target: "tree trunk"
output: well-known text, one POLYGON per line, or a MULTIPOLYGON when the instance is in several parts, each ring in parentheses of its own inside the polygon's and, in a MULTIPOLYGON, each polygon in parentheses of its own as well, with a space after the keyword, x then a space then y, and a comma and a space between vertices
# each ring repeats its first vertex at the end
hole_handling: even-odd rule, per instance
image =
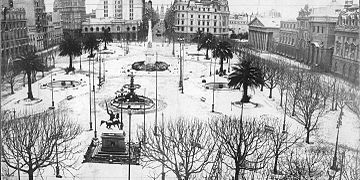
POLYGON ((296 102, 296 96, 294 99, 293 105, 292 116, 296 115, 295 114, 295 110, 296 102))
POLYGON ((235 180, 239 180, 240 173, 240 169, 241 168, 237 167, 235 169, 235 180))
POLYGON ((10 83, 11 93, 12 94, 14 94, 14 83, 10 83))
POLYGON ((26 73, 27 75, 27 79, 28 83, 27 81, 28 87, 28 98, 32 100, 34 99, 32 92, 32 90, 31 83, 32 85, 31 76, 31 71, 26 73))
POLYGON ((223 62, 224 64, 223 59, 220 58, 220 73, 219 71, 220 76, 223 75, 223 62))
POLYGON ((278 158, 279 155, 276 153, 275 156, 274 164, 273 173, 276 174, 277 174, 277 170, 278 158))
POLYGON ((327 97, 324 97, 324 105, 323 103, 325 109, 326 105, 327 97))
POLYGON ((281 89, 280 92, 280 107, 282 107, 283 95, 283 89, 281 89))
POLYGON ((104 50, 107 50, 107 41, 105 41, 105 45, 104 50))
POLYGON ((70 57, 69 66, 69 70, 73 69, 72 68, 72 55, 68 56, 70 57))
POLYGON ((270 87, 269 89, 270 91, 269 97, 271 100, 272 96, 272 89, 274 89, 270 87))
POLYGON ((306 143, 309 144, 310 144, 310 139, 309 141, 310 137, 310 129, 306 127, 306 143))
POLYGON ((209 59, 208 54, 209 48, 207 48, 206 51, 206 59, 209 59))
POLYGON ((33 175, 34 177, 33 172, 28 171, 27 174, 28 172, 28 178, 29 180, 33 180, 34 179, 33 175))
POLYGON ((173 43, 172 41, 173 45, 172 55, 175 56, 175 46, 174 35, 172 39, 173 43))
POLYGON ((264 85, 262 83, 260 90, 262 93, 264 85))
POLYGON ((248 86, 247 85, 243 85, 243 96, 241 102, 248 103, 249 101, 248 94, 247 96, 248 92, 248 86))

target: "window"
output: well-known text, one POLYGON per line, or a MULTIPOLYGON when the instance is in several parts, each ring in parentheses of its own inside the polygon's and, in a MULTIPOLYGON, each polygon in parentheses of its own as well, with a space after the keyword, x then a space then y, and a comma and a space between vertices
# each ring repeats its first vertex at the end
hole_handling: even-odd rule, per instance
POLYGON ((203 21, 202 25, 205 25, 205 21, 203 21))
POLYGON ((182 26, 184 23, 183 19, 181 22, 182 26))
POLYGON ((324 33, 324 27, 322 27, 322 31, 320 32, 324 33))
POLYGON ((315 32, 315 26, 313 26, 313 30, 311 31, 315 32))
POLYGON ((209 28, 207 28, 207 32, 209 32, 209 28))
POLYGON ((200 21, 198 21, 198 25, 200 25, 200 21))
POLYGON ((190 31, 193 31, 193 27, 190 27, 190 31))
POLYGON ((99 27, 96 27, 96 31, 99 31, 99 27))
POLYGON ((216 17, 218 16, 214 15, 214 19, 218 18, 216 17))
POLYGON ((218 29, 214 28, 214 33, 216 33, 216 30, 218 29))
POLYGON ((320 29, 319 25, 318 27, 317 25, 317 33, 321 32, 319 31, 320 29))
POLYGON ((203 15, 203 19, 205 19, 205 15, 203 15))
POLYGON ((215 26, 216 26, 217 22, 215 20, 214 25, 215 26))
POLYGON ((207 26, 209 26, 209 22, 207 22, 207 26))
POLYGON ((190 21, 190 25, 193 25, 193 21, 190 21))
POLYGON ((201 18, 200 14, 199 16, 198 14, 198 18, 201 18))
POLYGON ((208 11, 210 11, 210 8, 208 8, 208 11))
POLYGON ((184 27, 181 27, 181 31, 184 31, 184 27))
POLYGON ((85 26, 85 32, 89 31, 88 30, 87 26, 86 28, 85 26))
POLYGON ((193 18, 193 14, 191 14, 191 18, 193 18))
POLYGON ((182 10, 184 10, 184 6, 182 6, 182 10))
POLYGON ((184 17, 184 14, 182 14, 182 17, 184 17))
POLYGON ((209 16, 208 14, 207 19, 210 19, 210 15, 209 16))

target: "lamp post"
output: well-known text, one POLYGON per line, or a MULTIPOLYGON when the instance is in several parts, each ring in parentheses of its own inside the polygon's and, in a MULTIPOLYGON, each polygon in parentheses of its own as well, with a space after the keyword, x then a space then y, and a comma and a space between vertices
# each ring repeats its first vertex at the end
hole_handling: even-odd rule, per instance
POLYGON ((283 133, 287 132, 286 131, 286 118, 287 106, 288 94, 288 90, 286 90, 286 95, 285 106, 283 122, 283 133))
POLYGON ((334 178, 336 174, 339 169, 337 166, 337 151, 338 147, 339 131, 340 127, 342 123, 341 124, 343 113, 344 115, 343 111, 343 107, 341 107, 341 108, 337 124, 336 129, 337 127, 337 133, 335 145, 334 155, 332 160, 332 164, 328 171, 329 179, 330 180, 334 179, 334 178))
POLYGON ((128 105, 128 109, 129 123, 129 136, 128 151, 128 159, 129 157, 128 162, 128 180, 131 180, 131 174, 130 176, 131 170, 131 153, 130 149, 131 147, 130 142, 131 144, 131 115, 132 115, 131 111, 131 107, 132 106, 128 105))
POLYGON ((89 113, 90 111, 89 116, 90 123, 89 121, 90 129, 88 130, 92 131, 93 130, 92 125, 92 114, 91 112, 92 110, 91 103, 92 105, 91 100, 92 102, 91 93, 92 93, 91 90, 91 74, 90 76, 91 70, 91 62, 90 58, 91 54, 88 56, 89 64, 89 113))
MULTIPOLYGON (((146 139, 146 129, 145 125, 146 113, 145 105, 146 105, 145 99, 144 98, 144 102, 143 113, 144 113, 143 120, 143 132, 144 130, 143 134, 144 132, 143 138, 143 142, 145 145, 146 139)), ((144 89, 144 96, 145 98, 146 90, 146 89, 144 89)))
MULTIPOLYGON (((52 72, 51 75, 51 83, 52 99, 52 106, 49 107, 49 109, 53 111, 53 119, 55 126, 55 132, 57 132, 57 128, 55 112, 54 100, 53 91, 53 83, 52 72)), ((62 178, 62 176, 60 174, 59 164, 58 157, 58 145, 57 140, 58 140, 56 136, 55 144, 55 148, 56 162, 56 168, 55 166, 56 174, 56 178, 62 178)), ((14 112, 14 117, 15 115, 15 110, 14 112)))
POLYGON ((97 140, 97 130, 96 126, 97 128, 96 117, 96 99, 95 95, 96 97, 95 86, 95 73, 94 68, 95 64, 95 60, 93 57, 93 85, 92 83, 93 87, 93 91, 94 95, 93 96, 94 100, 93 98, 94 118, 94 124, 95 122, 94 130, 95 128, 94 133, 94 140, 97 140))
MULTIPOLYGON (((212 100, 212 112, 214 112, 214 104, 215 90, 215 82, 216 74, 214 73, 213 85, 212 100)), ((216 62, 214 65, 214 72, 216 67, 216 62)))
MULTIPOLYGON (((164 135, 165 131, 164 122, 164 115, 162 112, 162 134, 161 132, 162 136, 162 146, 164 152, 164 135)), ((163 164, 162 162, 162 174, 161 172, 162 176, 162 180, 165 180, 165 176, 164 165, 164 154, 162 157, 163 164)))
MULTIPOLYGON (((181 93, 183 93, 183 88, 184 90, 183 83, 183 60, 181 60, 185 57, 182 57, 182 52, 181 54, 182 50, 181 49, 182 45, 181 41, 184 41, 184 38, 178 38, 178 39, 180 43, 180 54, 179 52, 180 56, 180 77, 179 86, 181 90, 181 93)), ((183 50, 184 52, 184 49, 183 50)))
MULTIPOLYGON (((157 90, 157 65, 155 67, 156 74, 155 85, 156 86, 155 89, 155 98, 156 96, 155 105, 155 124, 154 131, 155 131, 154 133, 156 137, 157 135, 157 114, 158 110, 157 109, 158 105, 157 102, 158 104, 157 93, 158 95, 157 90)), ((156 60, 155 64, 157 64, 158 57, 158 55, 156 52, 156 60)))

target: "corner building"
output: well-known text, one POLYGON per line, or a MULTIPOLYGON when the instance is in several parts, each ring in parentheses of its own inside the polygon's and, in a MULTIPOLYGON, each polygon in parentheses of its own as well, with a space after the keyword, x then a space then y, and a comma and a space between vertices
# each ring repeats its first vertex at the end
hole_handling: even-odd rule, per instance
POLYGON ((210 33, 218 37, 225 38, 229 36, 229 14, 230 16, 229 8, 227 0, 175 0, 174 4, 176 13, 175 20, 175 31, 179 37, 184 37, 188 42, 194 38, 197 31, 201 31, 204 33, 210 33))

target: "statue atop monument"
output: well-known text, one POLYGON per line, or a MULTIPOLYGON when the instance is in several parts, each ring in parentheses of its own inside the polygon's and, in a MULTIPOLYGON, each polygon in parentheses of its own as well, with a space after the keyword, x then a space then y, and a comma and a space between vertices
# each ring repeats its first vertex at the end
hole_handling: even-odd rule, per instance
POLYGON ((152 48, 152 23, 150 19, 148 22, 149 29, 148 27, 148 33, 147 44, 147 48, 152 48))

